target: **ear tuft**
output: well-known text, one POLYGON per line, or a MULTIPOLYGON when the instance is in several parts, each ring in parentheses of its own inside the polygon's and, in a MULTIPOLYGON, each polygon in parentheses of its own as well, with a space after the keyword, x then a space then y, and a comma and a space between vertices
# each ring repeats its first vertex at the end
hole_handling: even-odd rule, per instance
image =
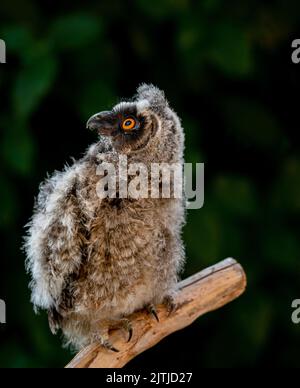
POLYGON ((148 100, 152 107, 156 107, 155 106, 159 107, 168 105, 168 103, 165 97, 165 95, 163 91, 151 84, 142 83, 137 89, 137 99, 141 100, 144 99, 148 100))

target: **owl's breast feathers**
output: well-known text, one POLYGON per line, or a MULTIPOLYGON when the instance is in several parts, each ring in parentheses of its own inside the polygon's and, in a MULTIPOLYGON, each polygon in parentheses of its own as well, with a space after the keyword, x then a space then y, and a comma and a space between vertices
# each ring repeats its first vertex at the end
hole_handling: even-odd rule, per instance
POLYGON ((169 201, 149 198, 136 200, 128 198, 111 198, 99 199, 96 188, 100 178, 96 172, 98 163, 91 159, 84 162, 76 171, 80 171, 74 184, 74 191, 82 219, 84 242, 81 241, 82 262, 77 272, 67 279, 65 288, 62 294, 60 307, 63 315, 75 312, 80 313, 92 310, 98 310, 101 316, 121 315, 130 313, 159 297, 170 284, 176 281, 176 273, 181 263, 181 252, 178 252, 178 264, 171 251, 176 243, 176 225, 180 223, 184 213, 176 211, 179 205, 178 200, 169 201))

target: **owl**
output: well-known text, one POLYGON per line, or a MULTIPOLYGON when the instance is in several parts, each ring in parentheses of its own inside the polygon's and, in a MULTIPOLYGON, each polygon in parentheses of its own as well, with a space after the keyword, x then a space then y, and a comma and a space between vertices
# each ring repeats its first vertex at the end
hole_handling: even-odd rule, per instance
MULTIPOLYGON (((27 233, 25 239, 26 267, 31 277, 30 287, 32 292, 31 300, 36 310, 42 309, 47 310, 51 332, 55 335, 60 329, 64 336, 64 343, 76 350, 96 341, 111 351, 117 351, 109 339, 109 329, 122 328, 128 331, 129 340, 132 335, 132 327, 128 316, 135 311, 146 308, 158 321, 155 306, 164 302, 171 311, 174 306, 174 296, 179 275, 184 263, 184 249, 181 234, 185 219, 185 198, 165 198, 160 195, 153 199, 151 195, 139 198, 121 197, 117 183, 115 196, 99 196, 98 184, 108 176, 99 174, 99 168, 105 163, 114 166, 118 176, 120 156, 127 158, 128 163, 140 163, 150 168, 152 164, 175 164, 183 166, 184 134, 180 119, 170 107, 163 92, 153 85, 142 84, 132 99, 120 102, 110 110, 95 114, 88 121, 87 128, 98 133, 98 141, 89 147, 82 158, 65 167, 62 172, 56 172, 42 183, 35 204, 33 216, 27 226, 27 233)), ((148 179, 150 184, 151 177, 149 173, 148 179)))

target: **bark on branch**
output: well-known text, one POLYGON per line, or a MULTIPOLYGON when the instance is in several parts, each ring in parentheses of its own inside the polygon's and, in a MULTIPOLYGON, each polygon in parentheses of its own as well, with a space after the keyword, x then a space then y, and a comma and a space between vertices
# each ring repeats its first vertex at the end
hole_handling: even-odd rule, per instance
POLYGON ((97 344, 93 344, 82 350, 67 366, 67 368, 118 368, 122 367, 139 354, 155 345, 165 337, 189 325, 199 317, 206 313, 217 309, 237 298, 243 293, 246 287, 246 276, 241 265, 237 263, 234 259, 229 258, 190 277, 182 281, 178 285, 179 291, 176 298, 177 307, 175 312, 168 316, 165 306, 159 306, 157 310, 160 322, 156 322, 147 312, 143 311, 138 312, 129 317, 132 323, 133 329, 133 336, 130 342, 127 344, 127 334, 121 330, 117 330, 111 333, 110 340, 120 352, 116 353, 105 349, 97 344))

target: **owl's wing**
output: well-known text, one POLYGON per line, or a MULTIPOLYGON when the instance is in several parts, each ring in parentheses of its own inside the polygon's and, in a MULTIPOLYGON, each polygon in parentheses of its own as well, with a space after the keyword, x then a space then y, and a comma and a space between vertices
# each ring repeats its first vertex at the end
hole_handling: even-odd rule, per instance
POLYGON ((79 271, 84 254, 85 232, 84 221, 80 209, 76 192, 76 185, 79 166, 74 165, 61 173, 56 173, 41 186, 34 214, 29 226, 28 234, 25 243, 25 248, 27 255, 27 268, 32 277, 31 285, 32 293, 32 301, 36 308, 42 308, 49 311, 49 323, 55 328, 59 322, 59 317, 61 305, 68 305, 66 298, 66 291, 69 287, 69 282, 79 271))

